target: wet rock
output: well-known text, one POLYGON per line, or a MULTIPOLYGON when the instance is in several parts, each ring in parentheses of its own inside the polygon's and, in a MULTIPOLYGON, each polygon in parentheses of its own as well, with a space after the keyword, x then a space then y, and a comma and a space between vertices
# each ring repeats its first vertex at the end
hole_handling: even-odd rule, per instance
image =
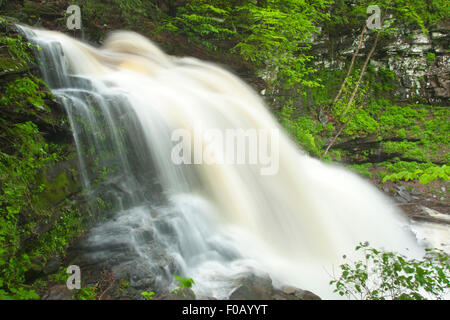
POLYGON ((408 202, 412 201, 412 197, 411 196, 408 192, 404 191, 399 191, 398 194, 399 196, 408 202))
POLYGON ((273 287, 271 278, 267 275, 261 276, 257 276, 254 274, 248 274, 241 277, 236 280, 238 284, 237 288, 233 291, 229 299, 232 300, 272 300, 272 295, 273 287))
POLYGON ((154 222, 155 228, 160 232, 163 234, 169 235, 173 235, 175 234, 175 230, 174 230, 172 225, 171 225, 166 221, 162 219, 156 219, 154 222))
POLYGON ((409 202, 405 199, 401 197, 397 196, 393 198, 399 203, 405 204, 409 202))
POLYGON ((145 244, 150 242, 154 240, 154 235, 153 230, 138 230, 136 233, 135 237, 137 242, 140 244, 145 244))
POLYGON ((291 294, 295 294, 295 293, 297 289, 298 288, 287 286, 289 287, 284 287, 282 291, 286 294, 291 295, 291 294))
POLYGON ((303 290, 299 289, 295 294, 296 297, 302 300, 321 300, 321 298, 313 293, 307 290, 303 290))
POLYGON ((186 289, 181 289, 175 290, 175 291, 163 296, 160 300, 196 300, 196 297, 194 292, 189 288, 184 288, 186 289))
POLYGON ((61 266, 61 261, 58 259, 52 259, 54 260, 50 260, 44 267, 43 270, 44 274, 49 274, 56 273, 61 266))
POLYGON ((141 279, 135 275, 134 274, 131 278, 133 281, 130 282, 130 285, 135 289, 141 289, 143 292, 146 288, 153 287, 154 287, 155 279, 156 278, 152 277, 141 279))
POLYGON ((271 278, 267 274, 265 275, 246 274, 236 280, 237 286, 230 296, 229 300, 320 300, 320 297, 309 291, 290 286, 286 286, 281 289, 274 288, 271 278))
POLYGON ((447 223, 450 223, 450 215, 438 211, 424 206, 420 206, 421 211, 422 209, 422 214, 436 219, 438 220, 437 223, 440 219, 443 222, 447 221, 447 223))
POLYGON ((289 286, 280 290, 275 288, 272 295, 274 300, 321 300, 321 298, 313 293, 309 291, 289 286))
POLYGON ((44 300, 72 300, 72 291, 67 288, 67 286, 63 285, 56 285, 54 286, 49 288, 48 292, 41 298, 44 300))
POLYGON ((395 196, 395 200, 401 203, 405 203, 404 204, 412 202, 413 198, 414 199, 412 195, 408 192, 404 186, 396 186, 397 196, 395 196))

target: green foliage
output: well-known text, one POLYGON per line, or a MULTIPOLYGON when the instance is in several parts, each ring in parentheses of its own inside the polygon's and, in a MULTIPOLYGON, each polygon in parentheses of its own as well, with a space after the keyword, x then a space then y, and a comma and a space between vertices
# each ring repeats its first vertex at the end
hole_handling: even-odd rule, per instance
POLYGON ((424 153, 421 149, 417 148, 417 144, 414 142, 404 140, 399 142, 395 141, 388 141, 382 143, 384 151, 388 154, 396 155, 400 155, 405 158, 413 159, 421 161, 425 161, 426 157, 424 153))
POLYGON ((33 58, 30 54, 33 45, 29 42, 23 40, 22 36, 18 36, 16 37, 0 37, 0 45, 6 48, 8 55, 6 56, 2 56, 0 60, 0 69, 7 71, 15 71, 26 70, 33 62, 33 58))
POLYGON ((427 63, 431 65, 434 64, 435 60, 436 60, 436 56, 435 53, 429 52, 428 52, 426 56, 427 62, 427 63))
POLYGON ((411 259, 397 253, 379 250, 369 247, 368 242, 357 246, 355 250, 363 256, 361 260, 351 261, 340 266, 341 272, 340 277, 329 282, 335 287, 334 293, 350 298, 372 300, 384 300, 388 299, 399 300, 443 299, 450 288, 450 270, 449 257, 442 250, 434 249, 426 249, 426 254, 422 260, 411 259))
MULTIPOLYGON (((382 152, 395 162, 395 158, 411 161, 414 163, 423 162, 449 163, 450 157, 446 151, 450 142, 450 121, 450 110, 446 108, 424 105, 397 105, 385 99, 376 99, 364 106, 348 124, 343 133, 341 139, 345 141, 351 138, 357 138, 374 135, 380 143, 382 152)), ((352 106, 346 115, 341 116, 342 108, 338 102, 332 116, 342 124, 358 106, 352 106)), ((362 156, 363 151, 359 151, 362 156)), ((323 137, 323 133, 319 134, 323 137)))
POLYGON ((190 40, 201 43, 208 48, 217 50, 217 46, 213 42, 213 40, 224 40, 235 35, 236 31, 230 29, 225 25, 221 26, 227 18, 230 19, 230 7, 226 3, 226 9, 222 9, 211 4, 200 1, 193 1, 179 10, 179 14, 175 19, 167 21, 167 29, 173 31, 184 33, 190 40))
POLYGON ((355 164, 348 167, 351 169, 351 170, 356 172, 363 177, 368 178, 372 178, 373 176, 369 169, 373 167, 374 166, 370 163, 365 163, 367 164, 355 164))
MULTIPOLYGON (((164 16, 163 12, 154 1, 140 0, 107 0, 101 1, 83 0, 79 0, 78 3, 82 10, 83 29, 88 30, 91 36, 100 39, 104 37, 106 32, 115 29, 125 29, 132 30, 146 34, 154 27, 150 20, 159 25, 159 21, 164 16)), ((67 17, 60 19, 60 23, 64 25, 66 23, 67 17)))
MULTIPOLYGON (((13 145, 18 152, 17 156, 4 153, 0 153, 0 161, 1 189, 0 200, 2 205, 0 208, 1 217, 0 230, 0 240, 5 241, 13 252, 19 249, 20 236, 15 229, 17 228, 20 212, 27 209, 32 206, 32 201, 33 193, 39 192, 40 186, 37 188, 30 188, 31 184, 36 183, 36 177, 40 169, 49 162, 55 159, 56 154, 48 154, 49 149, 48 145, 44 143, 38 133, 37 127, 31 121, 23 124, 17 124, 14 128, 10 130, 10 135, 16 138, 13 145)), ((0 257, 8 251, 2 248, 0 252, 0 257)), ((0 260, 0 264, 5 263, 5 260, 0 260)))
POLYGON ((47 185, 39 183, 41 172, 48 164, 58 160, 59 156, 52 148, 40 135, 36 125, 31 122, 17 124, 6 132, 7 136, 13 139, 12 143, 15 153, 11 154, 0 152, 0 284, 4 296, 10 294, 13 298, 24 292, 23 285, 26 280, 26 272, 31 269, 39 268, 46 259, 57 253, 61 254, 70 240, 82 231, 81 227, 82 217, 80 213, 74 209, 70 201, 65 201, 58 206, 59 214, 53 212, 54 208, 48 208, 50 204, 41 202, 42 194, 46 192, 47 185), (38 231, 46 225, 54 224, 53 217, 57 217, 58 221, 44 233, 38 231))
POLYGON ((260 2, 246 0, 242 2, 194 0, 179 8, 176 18, 168 18, 163 28, 177 32, 184 35, 192 41, 200 43, 210 49, 219 50, 219 47, 238 53, 246 60, 251 62, 257 67, 266 68, 273 78, 268 82, 275 82, 279 85, 290 87, 298 85, 305 86, 318 86, 317 82, 309 79, 309 75, 315 71, 310 62, 312 57, 306 53, 311 46, 311 37, 314 32, 318 32, 317 23, 329 17, 325 10, 331 1, 326 0, 310 1, 296 1, 292 0, 282 1, 269 0, 260 2))
POLYGON ((57 272, 53 273, 54 274, 49 275, 49 280, 53 282, 62 284, 66 284, 68 279, 70 276, 71 275, 67 273, 67 269, 62 267, 60 267, 57 272))
POLYGON ((352 103, 349 107, 348 102, 353 93, 355 87, 359 77, 360 70, 356 70, 353 74, 349 76, 347 83, 342 92, 341 98, 335 103, 330 111, 334 120, 340 124, 340 126, 347 124, 346 125, 343 131, 343 136, 355 137, 360 136, 366 136, 374 133, 379 130, 379 125, 370 110, 370 108, 362 107, 368 104, 371 90, 374 90, 368 82, 364 82, 360 85, 352 103))
POLYGON ((386 173, 390 174, 394 173, 398 173, 402 171, 413 171, 416 169, 426 170, 431 167, 435 166, 437 166, 432 163, 420 163, 414 162, 400 161, 395 163, 387 162, 383 162, 378 165, 383 166, 386 168, 386 173))
POLYGON ((293 117, 293 108, 285 106, 280 113, 280 118, 281 124, 285 127, 288 132, 299 144, 308 154, 319 156, 320 154, 320 150, 324 142, 317 136, 321 133, 326 131, 327 129, 330 130, 330 128, 325 128, 320 122, 314 121, 311 117, 305 116, 293 117))
POLYGON ((383 143, 384 151, 389 154, 397 155, 403 158, 419 161, 431 161, 448 163, 450 159, 444 151, 450 142, 450 125, 448 120, 450 116, 450 111, 446 108, 433 107, 421 105, 411 106, 398 106, 389 104, 383 106, 382 110, 379 114, 378 119, 380 126, 380 134, 389 139, 394 138, 401 141, 388 141, 383 143))
MULTIPOLYGON (((18 287, 20 288, 10 288, 10 292, 0 289, 0 300, 36 300, 40 298, 33 289, 27 289, 23 287, 18 287)), ((2 283, 0 279, 0 286, 2 286, 2 283)))
MULTIPOLYGON (((430 131, 424 128, 424 121, 413 115, 406 115, 389 109, 393 102, 383 99, 387 98, 393 100, 394 90, 400 84, 392 70, 381 68, 374 63, 369 64, 359 89, 355 97, 353 105, 347 107, 347 102, 352 93, 359 75, 359 69, 364 60, 357 59, 354 67, 340 100, 328 111, 337 126, 346 124, 340 139, 357 138, 376 134, 388 138, 393 137, 410 138, 421 133, 421 129, 425 129, 425 134, 405 156, 402 152, 401 157, 415 160, 426 161, 432 159, 441 162, 446 162, 449 157, 443 154, 439 154, 439 147, 428 139, 430 131), (405 120, 417 128, 410 127, 405 123, 400 124, 400 120, 405 120)), ((424 33, 435 23, 444 21, 448 15, 448 4, 442 0, 422 2, 414 0, 390 1, 359 1, 355 3, 341 0, 336 0, 330 7, 330 15, 334 18, 325 21, 324 31, 330 36, 330 56, 333 61, 333 39, 360 30, 364 25, 367 18, 366 8, 370 5, 379 5, 385 23, 381 36, 381 42, 391 34, 399 32, 397 28, 408 26, 414 28, 420 27, 424 33)), ((325 86, 312 89, 307 96, 307 106, 315 105, 321 108, 331 105, 345 75, 346 67, 341 70, 329 70, 326 66, 316 74, 325 86)), ((391 153, 397 153, 396 148, 404 150, 405 144, 398 146, 391 144, 391 153)), ((420 106, 398 106, 398 109, 420 109, 420 106)), ((435 59, 431 52, 427 57, 430 64, 435 59)), ((448 137, 448 129, 445 134, 439 134, 438 137, 448 137)), ((444 124, 440 128, 448 127, 448 124, 444 124)), ((368 35, 373 34, 372 30, 368 31, 368 35)), ((448 114, 446 119, 448 123, 448 114)))
POLYGON ((65 146, 48 143, 33 121, 49 126, 57 123, 57 116, 51 113, 47 103, 52 97, 45 83, 30 73, 27 68, 35 63, 30 51, 32 45, 19 37, 0 37, 1 47, 2 67, 5 74, 0 91, 0 257, 0 299, 32 299, 39 298, 35 292, 42 283, 42 279, 36 279, 36 286, 30 281, 28 274, 39 274, 49 259, 56 255, 63 255, 67 244, 82 232, 82 224, 84 218, 71 201, 66 198, 66 189, 72 190, 66 175, 62 174, 50 182, 44 175, 48 167, 64 159, 67 155, 65 146))
MULTIPOLYGON (((48 95, 40 90, 40 85, 42 82, 34 77, 29 76, 17 79, 14 81, 7 84, 4 89, 4 95, 0 99, 0 104, 6 106, 17 106, 18 108, 22 107, 24 103, 28 103, 38 110, 43 110, 49 113, 50 109, 44 105, 44 98, 48 95)), ((29 109, 25 111, 28 113, 32 113, 29 109)), ((23 111, 25 110, 16 109, 16 111, 23 111)))
POLYGON ((95 286, 86 286, 88 287, 83 287, 79 289, 74 289, 73 291, 73 295, 72 300, 96 300, 97 298, 97 287, 95 286))
POLYGON ((175 293, 173 294, 179 294, 183 296, 186 296, 185 289, 187 289, 191 288, 194 283, 194 280, 191 278, 183 278, 179 276, 175 276, 175 278, 178 282, 179 283, 179 287, 171 292, 175 293))
POLYGON ((0 240, 0 299, 39 299, 36 290, 43 286, 42 279, 36 279, 34 284, 29 278, 29 274, 39 274, 49 259, 55 255, 62 254, 69 241, 81 232, 81 215, 71 202, 63 196, 52 202, 45 197, 52 193, 64 193, 61 189, 67 187, 64 183, 58 185, 58 190, 54 190, 52 183, 43 178, 48 167, 64 158, 65 148, 47 142, 32 119, 41 124, 55 125, 57 117, 51 114, 46 102, 52 98, 45 83, 33 75, 29 70, 36 63, 31 53, 32 44, 22 40, 21 35, 0 37, 0 54, 1 74, 6 76, 2 80, 0 91, 0 240))
MULTIPOLYGON (((379 126, 377 121, 371 117, 369 113, 365 110, 359 110, 353 118, 349 122, 347 126, 345 127, 344 132, 345 135, 354 137, 357 136, 365 136, 377 132, 379 126)), ((348 113, 343 119, 348 119, 348 113)))
POLYGON ((445 181, 449 181, 450 169, 447 165, 439 166, 431 164, 425 169, 421 169, 413 166, 412 171, 404 170, 384 176, 382 180, 383 183, 389 180, 395 182, 401 180, 407 181, 414 180, 418 179, 421 184, 427 184, 432 181, 439 179, 445 181))
POLYGON ((341 26, 345 30, 356 27, 360 27, 367 18, 366 8, 370 5, 376 5, 380 7, 383 15, 386 17, 390 13, 392 16, 391 23, 402 24, 413 27, 420 27, 424 32, 428 32, 428 27, 445 20, 450 14, 449 6, 447 0, 432 0, 428 1, 412 0, 398 0, 394 1, 388 0, 377 0, 379 1, 365 0, 359 1, 355 3, 342 0, 336 0, 332 7, 333 19, 330 20, 328 26, 331 30, 341 26))
POLYGON ((121 279, 120 284, 120 290, 123 294, 130 286, 130 281, 126 279, 121 279))
POLYGON ((399 82, 395 75, 395 72, 389 69, 381 68, 382 67, 376 68, 370 65, 367 67, 367 71, 364 78, 366 82, 370 84, 371 91, 373 96, 377 99, 382 99, 386 96, 392 96, 394 92, 394 89, 398 88, 399 82))
POLYGON ((404 106, 392 105, 384 100, 379 113, 378 118, 382 126, 381 129, 383 134, 388 135, 395 135, 396 130, 403 128, 405 129, 409 129, 413 126, 418 124, 422 121, 424 121, 427 114, 427 110, 420 108, 414 108, 411 106, 404 106))
POLYGON ((179 276, 175 276, 175 279, 178 280, 179 284, 179 288, 182 289, 186 289, 191 288, 194 283, 194 280, 191 278, 183 278, 179 276))
MULTIPOLYGON (((177 294, 181 294, 179 295, 185 296, 186 294, 183 290, 191 288, 194 283, 194 280, 190 278, 184 278, 179 276, 175 276, 175 278, 178 282, 178 288, 173 290, 172 293, 177 294)), ((155 292, 151 291, 145 291, 140 294, 147 300, 153 300, 155 297, 155 292)))
POLYGON ((428 32, 427 27, 444 20, 448 18, 450 11, 448 2, 444 0, 432 0, 428 1, 406 0, 397 1, 393 2, 386 0, 386 8, 391 10, 403 21, 408 25, 411 24, 421 27, 424 32, 428 32))
POLYGON ((143 295, 145 299, 148 300, 152 300, 154 298, 155 292, 152 291, 150 292, 145 291, 141 293, 142 297, 143 295))

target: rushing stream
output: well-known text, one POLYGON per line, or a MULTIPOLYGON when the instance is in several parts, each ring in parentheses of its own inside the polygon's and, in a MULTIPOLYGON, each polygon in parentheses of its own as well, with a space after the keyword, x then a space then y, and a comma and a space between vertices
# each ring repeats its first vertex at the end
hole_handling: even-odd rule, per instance
POLYGON ((277 284, 287 284, 310 290, 323 298, 332 298, 329 274, 338 265, 342 255, 351 253, 359 242, 369 241, 371 245, 410 254, 420 252, 406 218, 375 188, 347 170, 320 162, 305 155, 286 135, 260 99, 247 85, 230 73, 212 64, 189 58, 177 58, 166 55, 147 39, 130 32, 118 32, 110 35, 101 48, 95 48, 56 32, 22 28, 28 39, 43 48, 37 52, 44 77, 54 94, 64 103, 78 152, 82 182, 94 203, 100 191, 107 194, 114 204, 106 221, 91 230, 88 240, 92 259, 126 261, 117 267, 117 273, 131 268, 152 277, 155 285, 170 285, 174 275, 191 276, 195 282, 194 290, 199 297, 213 296, 219 298, 227 298, 233 289, 231 279, 245 272, 268 272, 277 284), (277 132, 277 173, 261 175, 262 164, 249 163, 231 164, 175 164, 172 157, 173 149, 178 143, 172 140, 174 131, 180 128, 189 133, 217 157, 213 143, 200 134, 206 130, 252 129, 277 132), (109 184, 97 183, 103 176, 109 184))

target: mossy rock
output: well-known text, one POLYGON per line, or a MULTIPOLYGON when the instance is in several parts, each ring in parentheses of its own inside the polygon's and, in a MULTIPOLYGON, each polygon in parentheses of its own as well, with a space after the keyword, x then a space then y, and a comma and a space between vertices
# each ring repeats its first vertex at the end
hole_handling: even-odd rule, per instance
MULTIPOLYGON (((28 288, 37 280, 41 285, 47 275, 42 270, 54 255, 64 256, 67 246, 83 234, 90 222, 82 192, 82 186, 78 176, 78 161, 73 140, 63 108, 55 99, 40 75, 33 52, 33 46, 18 33, 10 19, 0 18, 0 169, 0 194, 3 204, 0 208, 0 230, 5 236, 0 239, 0 248, 8 248, 0 251, 0 281, 3 285, 0 291, 0 297, 15 297, 14 292, 26 283, 28 288)), ((31 291, 25 291, 31 297, 31 291)))
POLYGON ((68 160, 62 161, 57 163, 42 174, 39 182, 45 186, 41 198, 51 205, 52 204, 56 204, 68 198, 81 192, 82 190, 82 186, 78 176, 78 161, 75 154, 71 154, 68 160))

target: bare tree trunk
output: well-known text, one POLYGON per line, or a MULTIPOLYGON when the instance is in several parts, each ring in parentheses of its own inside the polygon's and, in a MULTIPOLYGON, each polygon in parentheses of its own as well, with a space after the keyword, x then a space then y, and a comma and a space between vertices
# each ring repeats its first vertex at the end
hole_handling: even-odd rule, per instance
MULTIPOLYGON (((380 31, 378 31, 377 34, 375 41, 367 57, 364 65, 362 69, 357 83, 352 93, 352 95, 342 115, 343 116, 346 114, 352 104, 358 90, 364 74, 368 64, 376 48, 379 39, 380 31)), ((324 153, 322 154, 321 159, 327 154, 329 150, 334 144, 344 129, 362 107, 362 104, 346 122, 339 130, 338 132, 330 143, 327 147, 324 153)))
POLYGON ((364 65, 361 71, 360 76, 352 93, 352 95, 347 105, 347 106, 342 115, 343 116, 346 114, 352 104, 356 94, 358 90, 362 80, 362 78, 364 74, 368 64, 376 48, 379 38, 381 31, 378 31, 377 34, 375 41, 367 57, 364 65))
POLYGON ((335 143, 337 139, 348 124, 354 117, 362 107, 364 105, 361 105, 346 122, 339 130, 333 139, 327 147, 323 154, 321 155, 320 159, 323 159, 326 154, 327 154, 329 150, 335 143))
MULTIPOLYGON (((378 30, 374 43, 367 57, 360 74, 359 78, 353 91, 349 101, 342 115, 343 117, 347 113, 349 109, 352 104, 361 83, 364 74, 368 64, 375 50, 380 36, 381 30, 378 30)), ((334 145, 337 139, 343 131, 348 124, 350 122, 363 106, 364 104, 360 105, 351 116, 339 130, 333 139, 327 147, 325 151, 321 156, 320 159, 323 159, 328 152, 330 148, 334 145)), ((343 88, 351 71, 350 69, 349 72, 341 88, 343 88)), ((367 25, 363 29, 360 40, 361 45, 361 40, 366 29, 367 25)), ((352 63, 351 68, 353 65, 353 60, 352 58, 352 63)), ((355 54, 353 59, 357 56, 355 54)), ((337 101, 337 98, 334 100, 337 101)), ((341 94, 341 89, 340 92, 341 94)))
POLYGON ((353 66, 360 49, 363 41, 363 37, 367 29, 367 25, 365 24, 360 36, 359 42, 357 48, 354 53, 352 58, 350 66, 348 70, 348 72, 342 83, 339 91, 337 95, 331 105, 332 106, 337 102, 341 95, 349 77, 352 71, 353 66))

